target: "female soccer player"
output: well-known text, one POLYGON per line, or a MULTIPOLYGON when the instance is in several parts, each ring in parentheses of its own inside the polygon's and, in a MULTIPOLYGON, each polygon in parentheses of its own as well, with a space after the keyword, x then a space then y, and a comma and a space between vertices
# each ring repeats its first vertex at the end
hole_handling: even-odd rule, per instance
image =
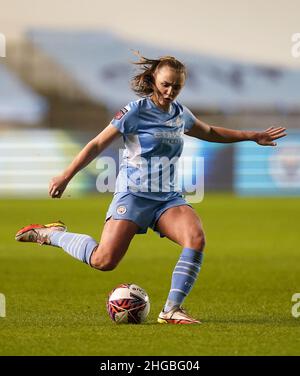
POLYGON ((104 227, 99 244, 91 236, 67 232, 65 225, 60 222, 43 225, 32 225, 22 228, 16 235, 16 240, 62 247, 69 254, 94 268, 104 271, 113 270, 124 256, 133 237, 138 233, 146 233, 148 226, 181 246, 183 250, 173 272, 170 291, 165 304, 158 318, 158 323, 185 324, 200 323, 184 311, 181 305, 193 286, 201 267, 205 242, 205 237, 201 222, 193 208, 188 204, 180 193, 174 189, 174 171, 170 174, 169 191, 160 188, 158 177, 149 180, 151 184, 156 179, 154 192, 144 187, 149 188, 148 176, 151 157, 167 157, 169 161, 180 156, 183 148, 183 134, 210 142, 229 143, 241 141, 253 141, 260 145, 276 146, 275 140, 285 136, 285 127, 272 127, 262 132, 232 130, 209 125, 198 119, 184 106, 175 100, 185 83, 187 73, 184 65, 174 57, 166 56, 154 60, 141 57, 137 63, 141 68, 141 72, 132 79, 132 88, 141 99, 133 101, 119 111, 108 126, 97 136, 86 145, 62 174, 52 179, 49 186, 49 193, 52 198, 60 198, 73 176, 93 160, 121 134, 126 147, 118 177, 114 196, 107 213, 104 227))

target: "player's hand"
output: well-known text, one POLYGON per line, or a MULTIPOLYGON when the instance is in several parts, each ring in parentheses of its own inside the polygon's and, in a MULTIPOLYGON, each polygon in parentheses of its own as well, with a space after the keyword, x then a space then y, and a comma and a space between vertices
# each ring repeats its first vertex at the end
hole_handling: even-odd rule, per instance
POLYGON ((285 132, 286 128, 280 127, 271 127, 262 132, 258 132, 255 140, 259 145, 268 146, 275 146, 278 144, 277 143, 273 141, 286 136, 285 132))
POLYGON ((51 179, 49 185, 49 195, 53 198, 59 198, 61 197, 69 182, 64 176, 60 175, 51 179))

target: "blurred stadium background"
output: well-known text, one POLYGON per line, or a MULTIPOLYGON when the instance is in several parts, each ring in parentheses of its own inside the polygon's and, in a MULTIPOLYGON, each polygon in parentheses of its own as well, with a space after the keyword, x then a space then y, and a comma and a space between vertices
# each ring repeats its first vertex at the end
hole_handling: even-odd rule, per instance
MULTIPOLYGON (((189 76, 186 86, 179 99, 201 118, 208 123, 236 129, 253 129, 262 130, 271 125, 285 126, 288 130, 288 137, 280 141, 278 148, 258 148, 250 143, 227 145, 210 144, 193 140, 187 137, 185 150, 205 158, 205 191, 229 191, 239 195, 298 195, 300 191, 300 69, 268 63, 253 62, 198 52, 191 52, 178 46, 169 48, 147 41, 128 39, 110 29, 88 30, 37 27, 24 30, 22 38, 7 40, 6 58, 0 58, 0 193, 1 197, 28 196, 37 198, 45 196, 49 179, 60 172, 87 141, 103 129, 110 121, 115 112, 136 97, 130 90, 129 82, 134 72, 130 61, 135 60, 132 49, 139 50, 146 56, 174 55, 187 64, 189 76)), ((77 194, 95 191, 97 171, 94 164, 72 182, 72 193, 77 194)), ((121 144, 115 144, 104 153, 118 160, 118 150, 121 144)))
MULTIPOLYGON (((31 1, 1 0, 0 4, 7 7, 8 16, 0 15, 0 32, 6 36, 6 57, 0 57, 0 165, 1 255, 0 292, 7 294, 8 320, 1 322, 2 338, 8 338, 0 347, 0 354, 56 354, 181 355, 299 354, 299 335, 290 313, 290 299, 299 287, 298 236, 300 182, 300 59, 291 59, 291 32, 300 32, 296 27, 300 11, 299 2, 248 1, 209 2, 190 1, 190 5, 183 8, 181 2, 173 0, 172 5, 155 0, 145 10, 141 2, 133 1, 126 8, 122 2, 107 4, 91 0, 84 7, 80 1, 31 1), (96 179, 99 172, 95 162, 75 177, 62 200, 50 200, 47 192, 50 178, 61 172, 86 143, 106 126, 117 111, 135 97, 128 84, 134 72, 130 61, 135 59, 132 48, 149 57, 171 54, 186 63, 189 73, 188 81, 179 99, 202 119, 210 124, 237 129, 262 130, 275 124, 288 128, 288 136, 279 141, 276 148, 263 147, 247 142, 226 145, 202 142, 186 137, 185 152, 204 157, 205 169, 205 200, 195 208, 205 220, 210 249, 219 251, 209 253, 199 283, 193 291, 189 304, 195 314, 204 315, 205 326, 192 332, 187 329, 178 330, 176 340, 172 328, 164 328, 154 335, 150 325, 140 328, 122 328, 122 332, 108 324, 104 303, 106 295, 116 284, 130 280, 142 285, 150 294, 153 311, 149 324, 154 323, 168 289, 171 270, 178 257, 179 247, 151 235, 147 239, 136 237, 127 256, 115 273, 106 274, 90 271, 64 254, 45 247, 42 255, 30 244, 16 244, 13 238, 14 232, 28 221, 45 221, 60 218, 71 224, 72 231, 89 233, 97 238, 110 199, 96 192, 96 179), (272 57, 272 48, 277 41, 286 47, 279 49, 279 58, 272 57), (237 46, 235 54, 225 49, 227 42, 237 46), (140 266, 145 263, 149 269, 147 274, 140 266), (79 202, 69 197, 83 197, 79 202), (250 57, 250 49, 258 52, 250 57), (131 34, 124 32, 131 25, 131 34)), ((102 154, 117 159, 121 141, 115 143, 102 154)))

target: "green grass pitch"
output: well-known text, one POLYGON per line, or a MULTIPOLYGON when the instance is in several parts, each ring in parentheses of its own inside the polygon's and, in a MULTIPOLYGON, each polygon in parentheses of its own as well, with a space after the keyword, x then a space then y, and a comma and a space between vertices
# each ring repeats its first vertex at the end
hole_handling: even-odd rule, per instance
POLYGON ((74 259, 58 248, 14 242, 14 234, 21 227, 30 223, 42 223, 60 219, 68 225, 70 231, 90 234, 99 240, 106 210, 110 201, 110 196, 100 195, 77 199, 45 200, 1 200, 0 291, 6 298, 6 318, 0 318, 0 355, 220 355, 300 355, 300 320, 291 316, 292 295, 300 291, 300 255, 299 234, 300 200, 296 198, 238 198, 231 195, 206 194, 203 202, 194 206, 202 219, 207 237, 206 253, 201 273, 193 290, 184 305, 191 314, 202 319, 203 324, 187 326, 157 324, 156 320, 168 294, 172 271, 181 251, 180 247, 166 239, 161 239, 149 229, 148 234, 135 236, 124 259, 114 271, 102 272, 94 270, 74 259), (109 320, 105 305, 108 292, 117 285, 125 282, 132 282, 144 287, 150 296, 151 310, 147 322, 141 325, 118 325, 109 320))

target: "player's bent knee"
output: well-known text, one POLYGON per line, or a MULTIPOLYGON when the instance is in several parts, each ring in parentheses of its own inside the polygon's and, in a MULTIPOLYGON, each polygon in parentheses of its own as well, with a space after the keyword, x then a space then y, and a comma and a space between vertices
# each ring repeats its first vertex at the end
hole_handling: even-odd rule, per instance
POLYGON ((110 259, 100 258, 96 258, 91 260, 91 266, 96 269, 103 271, 111 271, 115 269, 118 264, 119 263, 115 261, 110 259))
POLYGON ((203 231, 198 231, 190 234, 186 242, 187 245, 186 246, 195 250, 197 250, 201 252, 203 252, 205 247, 206 242, 205 239, 205 235, 203 231))
POLYGON ((92 257, 91 260, 91 266, 96 269, 103 271, 110 271, 114 270, 117 266, 119 262, 120 261, 115 259, 109 255, 103 255, 99 252, 95 252, 92 257))
POLYGON ((106 263, 102 263, 97 269, 103 271, 111 271, 115 269, 118 264, 119 263, 107 262, 106 263))

